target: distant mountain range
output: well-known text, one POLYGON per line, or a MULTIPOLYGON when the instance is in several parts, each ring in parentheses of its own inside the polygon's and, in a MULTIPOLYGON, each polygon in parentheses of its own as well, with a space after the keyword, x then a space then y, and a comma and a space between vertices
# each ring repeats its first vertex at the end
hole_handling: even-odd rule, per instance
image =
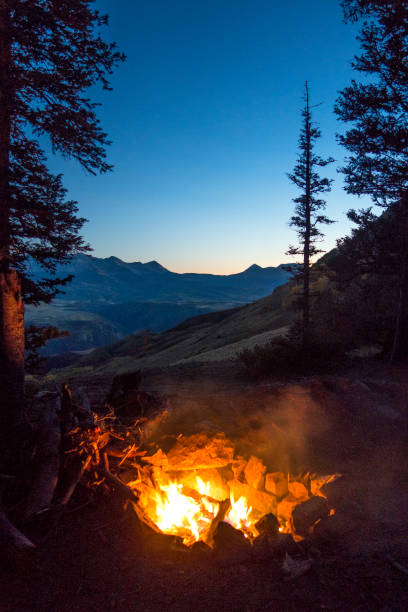
MULTIPOLYGON (((153 332, 161 332, 178 324, 189 317, 208 312, 240 306, 271 294, 276 287, 285 283, 291 275, 285 265, 263 268, 255 264, 237 274, 221 275, 186 273, 182 274, 171 272, 155 261, 144 263, 139 262, 127 263, 116 257, 101 258, 80 254, 73 258, 70 264, 57 268, 56 276, 74 275, 74 279, 65 289, 65 293, 49 305, 27 308, 27 322, 42 325, 54 325, 71 333, 69 338, 49 342, 46 353, 59 353, 69 350, 85 350, 111 343, 128 334, 148 329, 153 332)), ((45 272, 33 265, 31 271, 32 278, 42 278, 45 272)))
MULTIPOLYGON (((175 273, 168 270, 155 261, 144 263, 139 262, 127 263, 116 257, 99 258, 88 255, 80 254, 75 256, 70 264, 57 268, 56 275, 66 276, 70 274, 74 275, 74 280, 66 289, 66 294, 60 299, 78 302, 95 302, 113 304, 128 302, 159 302, 176 303, 231 302, 244 304, 269 294, 274 288, 288 279, 289 274, 284 265, 263 268, 255 264, 240 273, 228 275, 199 274, 195 273, 175 273)), ((41 269, 33 266, 32 271, 33 278, 39 278, 45 274, 41 269)))

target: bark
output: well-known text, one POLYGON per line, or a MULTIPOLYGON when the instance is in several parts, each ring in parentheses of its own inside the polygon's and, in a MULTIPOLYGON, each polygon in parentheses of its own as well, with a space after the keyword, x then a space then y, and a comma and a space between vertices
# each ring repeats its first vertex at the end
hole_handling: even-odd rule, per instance
POLYGON ((9 176, 10 133, 11 127, 10 111, 12 95, 11 66, 11 49, 8 2, 0 0, 0 405, 0 441, 2 450, 9 448, 15 437, 14 428, 19 426, 23 419, 24 352, 24 311, 21 296, 21 284, 17 273, 10 269, 10 230, 9 223, 10 209, 9 176))
POLYGON ((1 431, 4 431, 4 426, 9 427, 21 422, 23 399, 24 377, 24 308, 21 295, 20 281, 16 272, 13 270, 7 273, 0 273, 0 387, 3 406, 0 415, 1 431))

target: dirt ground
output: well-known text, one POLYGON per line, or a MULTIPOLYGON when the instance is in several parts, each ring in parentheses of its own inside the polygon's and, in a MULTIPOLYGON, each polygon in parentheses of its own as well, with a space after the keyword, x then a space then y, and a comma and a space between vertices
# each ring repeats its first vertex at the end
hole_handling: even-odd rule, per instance
MULTIPOLYGON (((316 470, 341 471, 344 477, 333 494, 337 514, 321 523, 299 553, 300 557, 313 559, 311 571, 292 581, 285 581, 282 573, 283 553, 276 553, 265 559, 250 558, 240 561, 236 558, 220 561, 212 555, 202 555, 183 551, 170 545, 168 537, 146 537, 130 509, 123 511, 124 501, 113 494, 90 497, 87 490, 79 487, 64 515, 51 530, 35 537, 38 547, 37 558, 31 567, 20 568, 4 567, 0 577, 0 610, 11 611, 56 612, 117 610, 122 612, 133 610, 215 611, 356 610, 400 611, 408 609, 408 566, 408 532, 407 391, 405 373, 371 372, 355 377, 305 381, 288 391, 289 396, 300 402, 296 414, 301 414, 301 423, 310 423, 325 414, 327 426, 316 434, 306 428, 307 450, 298 464, 316 470), (301 409, 302 397, 309 398, 301 409)), ((277 396, 276 386, 263 383, 231 395, 231 389, 221 397, 213 390, 195 402, 203 409, 212 402, 222 407, 241 404, 245 405, 255 432, 270 399, 277 396)), ((189 385, 186 391, 194 410, 194 389, 189 385)))

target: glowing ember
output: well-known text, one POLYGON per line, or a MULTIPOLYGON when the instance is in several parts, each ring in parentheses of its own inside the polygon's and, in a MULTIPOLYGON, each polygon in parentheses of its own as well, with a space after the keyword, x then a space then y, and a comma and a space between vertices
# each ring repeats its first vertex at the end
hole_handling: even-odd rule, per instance
POLYGON ((199 540, 211 543, 217 523, 223 520, 242 532, 251 539, 259 535, 255 525, 265 515, 272 514, 278 518, 280 532, 291 533, 297 540, 303 538, 295 533, 292 516, 294 507, 316 495, 324 497, 320 487, 338 476, 314 477, 309 474, 295 478, 286 474, 274 472, 265 475, 266 468, 260 459, 253 457, 247 462, 241 457, 233 458, 231 442, 219 435, 215 439, 202 434, 191 437, 194 459, 189 456, 189 437, 178 438, 175 446, 167 456, 160 449, 151 457, 143 457, 144 464, 137 466, 139 477, 131 483, 139 494, 138 507, 143 520, 163 533, 181 537, 187 546, 199 540))

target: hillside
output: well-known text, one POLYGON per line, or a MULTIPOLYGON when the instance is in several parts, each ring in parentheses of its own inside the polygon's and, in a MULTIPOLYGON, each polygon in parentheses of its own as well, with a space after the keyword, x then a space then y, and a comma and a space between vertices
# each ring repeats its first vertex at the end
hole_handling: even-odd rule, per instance
POLYGON ((111 345, 95 350, 79 359, 74 367, 61 371, 59 375, 63 377, 87 375, 114 374, 130 370, 170 366, 187 362, 218 361, 234 358, 239 351, 246 347, 267 342, 271 337, 284 333, 292 317, 291 311, 287 309, 285 302, 291 289, 288 283, 276 289, 271 295, 251 304, 227 310, 205 314, 191 318, 171 329, 160 334, 133 334, 111 345))
MULTIPOLYGON (((157 262, 141 263, 126 263, 115 257, 102 259, 86 255, 77 255, 69 265, 57 267, 56 277, 74 276, 73 280, 52 304, 26 308, 27 324, 53 325, 70 333, 70 337, 51 341, 42 354, 49 355, 71 351, 82 351, 110 344, 127 335, 148 329, 155 334, 175 326, 190 317, 205 313, 243 305, 270 294, 274 288, 286 282, 290 275, 285 266, 263 268, 254 264, 241 273, 229 275, 193 274, 180 274, 169 271, 157 262)), ((32 278, 39 278, 43 276, 41 269, 33 265, 31 271, 32 278)))

